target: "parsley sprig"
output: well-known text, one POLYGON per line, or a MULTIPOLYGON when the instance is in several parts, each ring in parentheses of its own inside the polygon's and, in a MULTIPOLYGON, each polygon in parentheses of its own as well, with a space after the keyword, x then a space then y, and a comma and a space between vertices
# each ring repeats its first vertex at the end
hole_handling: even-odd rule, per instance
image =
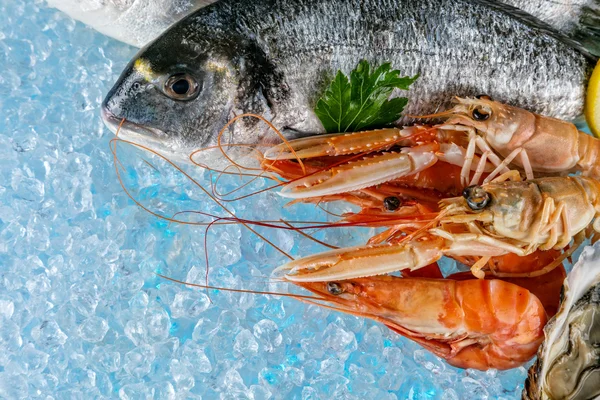
POLYGON ((409 99, 402 97, 388 99, 395 88, 406 90, 419 77, 400 77, 400 70, 391 70, 391 63, 385 63, 371 72, 369 64, 366 60, 362 60, 350 75, 350 79, 339 70, 336 76, 316 105, 315 112, 328 133, 352 132, 383 127, 390 124, 399 119, 409 99))

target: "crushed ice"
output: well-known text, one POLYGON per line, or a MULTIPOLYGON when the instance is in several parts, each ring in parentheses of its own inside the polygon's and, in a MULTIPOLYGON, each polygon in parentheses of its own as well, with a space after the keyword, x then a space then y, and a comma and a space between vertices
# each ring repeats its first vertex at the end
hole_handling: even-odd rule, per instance
MULTIPOLYGON (((204 227, 183 226, 158 220, 134 205, 119 186, 108 145, 112 135, 104 128, 99 116, 100 101, 136 50, 100 35, 36 0, 4 0, 0 5, 0 230, 0 398, 55 398, 258 399, 281 398, 314 399, 401 399, 518 398, 526 375, 524 368, 498 373, 457 370, 381 325, 281 297, 197 290, 157 278, 156 272, 192 282, 205 282, 204 227)), ((270 270, 287 259, 242 227, 231 225, 209 230, 210 281, 213 285, 260 290, 285 290, 286 286, 268 281, 270 270)), ((123 147, 119 155, 126 165, 123 174, 128 186, 153 210, 197 210, 202 203, 212 212, 221 212, 179 174, 169 168, 152 169, 140 152, 123 147)), ((312 219, 317 213, 311 205, 282 209, 283 201, 273 193, 230 206, 259 218, 312 219)), ((269 234, 283 248, 296 254, 320 250, 305 238, 283 231, 269 234)), ((369 233, 324 233, 322 238, 333 243, 363 242, 369 233)))

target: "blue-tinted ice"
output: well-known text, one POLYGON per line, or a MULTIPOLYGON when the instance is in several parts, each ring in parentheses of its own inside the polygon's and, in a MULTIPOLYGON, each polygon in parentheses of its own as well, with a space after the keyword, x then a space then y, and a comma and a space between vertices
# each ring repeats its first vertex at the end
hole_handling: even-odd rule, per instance
MULTIPOLYGON (((129 200, 119 184, 108 143, 113 136, 104 128, 98 111, 102 98, 136 50, 99 34, 35 0, 5 0, 0 3, 0 221, 0 398, 88 399, 92 398, 239 399, 295 398, 300 399, 451 399, 518 398, 526 375, 524 367, 508 372, 463 371, 452 367, 379 324, 280 297, 196 290, 157 278, 155 272, 201 284, 205 280, 204 242, 205 228, 170 224, 151 216, 129 200)), ((285 286, 268 281, 269 272, 287 259, 241 226, 211 227, 208 236, 211 284, 238 288, 286 290, 285 286)), ((119 153, 124 165, 121 175, 134 194, 154 211, 195 210, 221 212, 219 208, 180 174, 151 156, 121 146, 119 153)), ((272 193, 229 205, 232 209, 257 219, 318 219, 324 214, 310 205, 283 209, 284 200, 272 193)), ((285 250, 304 255, 324 249, 287 231, 270 232, 268 236, 285 250)), ((373 232, 350 231, 345 233, 323 232, 320 236, 338 244, 361 243, 373 232)))

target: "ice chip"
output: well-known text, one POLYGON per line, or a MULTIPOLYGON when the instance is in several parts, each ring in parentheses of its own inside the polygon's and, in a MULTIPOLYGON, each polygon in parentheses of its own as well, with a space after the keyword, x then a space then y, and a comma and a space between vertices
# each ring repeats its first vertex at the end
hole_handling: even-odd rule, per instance
POLYGON ((271 398, 272 394, 268 389, 263 386, 257 385, 252 385, 250 388, 250 393, 251 393, 254 400, 267 400, 271 398))
POLYGON ((119 389, 119 399, 122 400, 148 399, 154 399, 156 392, 155 388, 151 387, 146 383, 136 383, 125 385, 119 389))
POLYGON ((109 328, 106 320, 98 316, 92 316, 83 322, 83 323, 79 328, 79 335, 83 340, 94 343, 103 340, 109 328))
POLYGON ((137 346, 138 346, 146 342, 148 333, 147 332, 147 327, 143 319, 134 319, 136 320, 131 320, 126 323, 124 331, 125 335, 137 346))
POLYGON ((322 374, 343 374, 344 370, 344 362, 336 358, 330 358, 322 361, 320 365, 320 370, 318 371, 322 374))
POLYGON ((458 396, 458 395, 454 389, 446 389, 448 390, 444 390, 444 391, 441 398, 443 399, 441 400, 457 400, 461 399, 458 396))
POLYGON ((429 352, 423 349, 419 349, 414 352, 414 360, 428 370, 432 371, 433 373, 438 374, 442 373, 446 368, 445 364, 438 358, 429 352))
POLYGON ((281 345, 283 339, 277 325, 272 321, 267 319, 263 319, 254 325, 253 329, 254 335, 262 346, 266 352, 274 352, 276 347, 281 345))
POLYGON ((33 296, 37 296, 51 290, 51 283, 45 273, 34 275, 31 279, 27 281, 25 285, 27 289, 33 296))
POLYGON ((254 355, 258 353, 259 346, 252 333, 247 329, 245 329, 236 335, 233 348, 236 355, 238 356, 249 357, 254 355))
POLYGON ((175 382, 177 387, 178 391, 186 392, 195 386, 195 380, 193 376, 188 367, 178 360, 172 359, 169 365, 169 369, 171 376, 175 382))
POLYGON ((128 303, 131 310, 135 313, 143 313, 145 312, 149 302, 148 294, 144 291, 139 291, 130 299, 128 303))
POLYGON ((359 348, 368 348, 371 352, 382 353, 384 349, 383 340, 382 329, 376 325, 369 328, 366 333, 363 339, 359 344, 359 348))
POLYGON ((19 239, 25 237, 26 232, 25 228, 17 222, 12 222, 0 232, 0 252, 7 253, 13 250, 13 247, 19 239))
POLYGON ((45 221, 42 221, 38 216, 34 216, 30 218, 27 227, 27 238, 31 246, 35 249, 39 251, 45 251, 49 248, 50 244, 50 236, 48 227, 45 225, 45 221))
POLYGON ((98 369, 107 373, 112 373, 118 371, 121 367, 121 356, 120 352, 114 350, 113 346, 95 346, 91 353, 91 359, 94 364, 98 369))
POLYGON ((57 323, 53 320, 46 320, 32 330, 31 334, 34 339, 41 347, 50 349, 54 351, 60 346, 64 345, 66 342, 68 337, 60 328, 57 323))
POLYGON ((310 386, 305 386, 302 391, 302 400, 320 400, 320 395, 319 397, 318 391, 310 386))
POLYGON ((239 373, 236 369, 233 368, 226 371, 222 377, 222 386, 225 392, 246 392, 247 388, 242 378, 239 373))
POLYGON ((285 309, 282 301, 276 299, 272 299, 263 307, 263 315, 271 319, 281 320, 286 316, 285 309))
POLYGON ((93 282, 79 282, 72 285, 70 289, 70 302, 77 310, 77 311, 86 316, 90 316, 94 314, 96 308, 99 302, 99 289, 93 282))
POLYGON ((90 390, 96 386, 96 372, 91 369, 87 368, 70 368, 67 372, 67 382, 74 386, 79 387, 86 390, 90 390))
POLYGON ((349 379, 348 379, 341 375, 335 374, 324 374, 317 377, 311 381, 311 386, 316 389, 320 393, 326 393, 332 398, 347 398, 349 394, 348 391, 348 384, 350 383, 349 379))
POLYGON ((192 370, 197 373, 210 373, 213 369, 210 361, 204 352, 204 348, 197 344, 191 341, 187 341, 179 350, 181 356, 180 359, 193 369, 192 370))
POLYGON ((49 355, 43 352, 36 349, 32 343, 28 343, 21 349, 19 361, 22 365, 25 372, 31 375, 42 372, 46 367, 48 363, 49 355))
POLYGON ((104 373, 100 372, 96 372, 96 386, 101 395, 108 397, 114 395, 113 390, 113 385, 108 375, 104 373))
POLYGON ((31 388, 38 391, 42 393, 47 392, 47 393, 55 391, 58 384, 58 378, 51 374, 37 374, 30 376, 28 382, 31 388))
POLYGON ((227 310, 222 312, 219 318, 217 323, 221 332, 227 335, 232 336, 239 330, 240 321, 237 315, 233 311, 227 310))
POLYGON ((153 348, 155 352, 157 358, 172 359, 179 348, 179 339, 176 337, 170 337, 163 341, 154 343, 153 348))
POLYGON ((9 319, 11 318, 14 312, 14 304, 12 300, 8 299, 0 299, 0 318, 9 319))
POLYGON ((207 340, 217 333, 219 331, 219 327, 217 323, 208 319, 202 318, 198 320, 198 321, 194 328, 192 335, 193 339, 196 341, 202 342, 207 340))
POLYGON ((489 394, 488 392, 481 382, 470 377, 464 377, 461 381, 464 387, 465 393, 469 393, 474 398, 489 398, 489 394))
POLYGON ((370 371, 358 366, 352 363, 349 368, 350 375, 352 384, 356 386, 369 386, 375 382, 375 377, 370 371))
POLYGON ((171 306, 171 313, 173 318, 186 318, 193 319, 197 318, 210 307, 210 301, 207 295, 199 291, 189 291, 185 290, 176 294, 171 306))
POLYGON ((24 399, 28 398, 28 385, 26 377, 22 375, 12 375, 5 371, 0 373, 0 398, 13 399, 24 399))
POLYGON ((169 316, 165 310, 161 308, 156 307, 151 309, 146 313, 145 318, 146 328, 150 337, 156 340, 161 340, 166 339, 169 335, 169 329, 171 325, 169 316))
POLYGON ((403 353, 402 353, 401 349, 400 349, 396 347, 386 347, 383 351, 384 356, 386 359, 390 367, 400 367, 402 364, 404 357, 403 353))
POLYGON ((21 199, 34 202, 40 202, 44 199, 45 191, 44 183, 33 177, 28 177, 19 169, 15 169, 12 174, 11 181, 11 186, 14 191, 16 196, 21 199))
POLYGON ((329 324, 323 333, 323 346, 329 349, 331 354, 343 361, 344 361, 349 357, 350 353, 357 349, 356 339, 354 333, 343 329, 335 324, 329 324))
POLYGON ((292 383, 296 386, 301 386, 305 380, 305 376, 303 371, 297 368, 293 367, 287 367, 285 368, 286 380, 292 383))
POLYGON ((288 381, 286 378, 286 374, 283 368, 277 367, 272 368, 265 368, 259 372, 259 379, 262 385, 268 387, 270 391, 278 394, 278 396, 285 397, 285 394, 291 390, 293 386, 292 382, 288 381))
POLYGON ((148 345, 143 345, 129 352, 125 355, 123 368, 129 374, 137 378, 141 378, 145 376, 150 372, 155 356, 153 348, 148 345))

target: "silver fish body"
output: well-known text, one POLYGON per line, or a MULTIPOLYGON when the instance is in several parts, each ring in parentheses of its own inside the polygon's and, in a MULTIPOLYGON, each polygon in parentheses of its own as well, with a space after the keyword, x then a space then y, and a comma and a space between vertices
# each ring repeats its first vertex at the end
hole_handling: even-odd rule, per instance
MULTIPOLYGON (((258 0, 251 2, 236 0, 222 0, 195 12, 177 23, 136 55, 103 102, 103 117, 112 130, 125 118, 121 133, 135 141, 141 141, 169 154, 187 154, 194 149, 214 144, 218 132, 233 115, 249 112, 260 114, 273 121, 278 128, 297 133, 322 133, 323 128, 313 111, 316 101, 337 70, 349 74, 362 58, 374 65, 389 61, 405 75, 421 75, 408 94, 407 115, 427 114, 447 107, 454 96, 489 95, 495 99, 550 116, 570 120, 582 115, 586 83, 595 61, 556 36, 506 12, 498 5, 481 1, 457 0, 362 0, 258 0), (184 92, 183 97, 173 91, 184 92)), ((233 141, 239 143, 258 143, 264 136, 263 126, 249 119, 233 126, 233 141)), ((409 118, 402 118, 398 124, 410 122, 409 118)))
MULTIPOLYGON (((49 5, 59 9, 76 19, 107 35, 140 48, 155 38, 172 24, 195 10, 212 3, 217 0, 106 0, 102 1, 94 0, 47 0, 49 5)), ((503 3, 513 6, 535 17, 551 26, 556 30, 582 43, 596 54, 600 54, 600 0, 502 0, 503 3)))

